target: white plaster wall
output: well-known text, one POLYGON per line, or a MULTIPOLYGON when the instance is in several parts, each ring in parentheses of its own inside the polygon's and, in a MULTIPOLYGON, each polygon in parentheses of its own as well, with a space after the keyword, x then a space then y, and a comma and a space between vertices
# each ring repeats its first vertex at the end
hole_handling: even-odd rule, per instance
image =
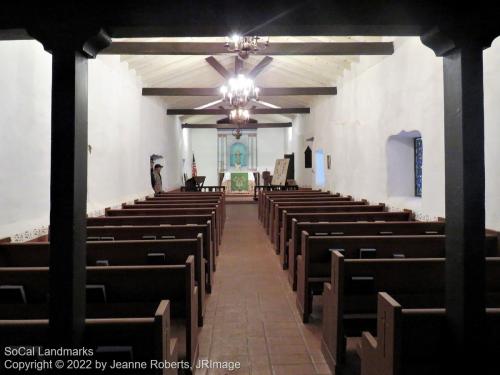
POLYGON ((116 56, 103 56, 89 62, 89 143, 92 147, 92 152, 89 156, 88 171, 88 211, 96 210, 136 198, 137 196, 151 194, 149 167, 149 157, 152 153, 163 155, 164 159, 157 161, 165 166, 162 172, 163 186, 165 190, 179 186, 181 173, 180 162, 182 136, 180 125, 173 119, 167 119, 165 106, 159 99, 142 96, 140 79, 116 56))
MULTIPOLYGON (((153 153, 162 154, 165 158, 160 162, 166 167, 162 173, 165 190, 179 186, 182 173, 181 155, 184 147, 182 132, 178 118, 167 119, 165 105, 155 98, 143 97, 141 93, 141 82, 132 71, 115 56, 108 56, 89 61, 89 143, 93 150, 88 156, 88 199, 87 212, 93 213, 128 200, 151 193, 149 170, 149 155, 153 153)), ((28 232, 24 238, 32 237, 34 228, 47 227, 49 220, 51 58, 36 41, 17 41, 13 42, 0 42, 0 57, 3 62, 0 72, 0 167, 2 171, 0 175, 0 237, 17 235, 22 232, 28 232)))
POLYGON ((306 116, 303 131, 306 138, 314 136, 313 151, 323 148, 325 155, 331 154, 332 170, 326 170, 326 188, 375 202, 385 202, 391 207, 412 209, 424 216, 444 216, 444 152, 442 59, 436 57, 431 50, 422 45, 418 38, 411 38, 402 43, 397 41, 395 55, 383 59, 365 56, 337 83, 338 95, 334 97, 317 97, 311 108, 311 114, 306 116), (418 131, 422 134, 424 145, 423 169, 424 196, 420 198, 389 196, 387 185, 387 170, 386 147, 388 138, 403 131, 418 131))
POLYGON ((484 73, 485 77, 484 81, 485 115, 485 156, 486 178, 486 225, 490 228, 500 230, 500 132, 500 108, 499 104, 500 92, 500 40, 498 37, 490 48, 484 51, 484 73))
POLYGON ((257 140, 258 168, 259 173, 268 169, 273 175, 276 159, 283 159, 286 149, 286 144, 287 140, 286 133, 287 132, 286 128, 261 128, 257 130, 257 140))
POLYGON ((311 134, 306 128, 308 124, 308 119, 309 115, 298 115, 294 120, 292 124, 292 138, 290 142, 290 149, 288 152, 295 152, 295 179, 298 185, 302 187, 311 187, 312 175, 312 168, 305 169, 305 165, 304 152, 308 145, 311 146, 311 142, 306 142, 307 134, 311 134))
MULTIPOLYGON (((444 140, 444 111, 442 59, 435 56, 431 50, 422 45, 418 38, 405 38, 396 41, 396 51, 393 56, 384 58, 364 56, 350 71, 346 71, 338 84, 338 94, 335 98, 318 97, 311 107, 311 114, 296 119, 293 126, 294 134, 292 149, 297 153, 302 153, 305 147, 300 138, 315 137, 312 150, 322 149, 332 156, 332 170, 326 170, 326 187, 332 190, 377 202, 385 202, 393 208, 411 208, 422 218, 432 218, 445 215, 444 140), (388 190, 386 148, 388 137, 403 131, 419 131, 423 139, 423 198, 392 196, 388 190)), ((486 227, 500 231, 500 171, 498 162, 500 158, 500 107, 497 102, 500 95, 500 41, 496 40, 492 47, 484 51, 486 208, 486 227)), ((315 181, 307 176, 308 170, 297 169, 298 183, 306 186, 308 181, 315 181)))
POLYGON ((36 227, 47 225, 49 218, 50 141, 51 65, 51 56, 45 52, 40 44, 35 42, 23 42, 1 41, 0 46, 0 59, 1 63, 0 76, 0 232, 0 238, 36 227))
MULTIPOLYGON (((203 176, 207 176, 204 185, 209 186, 214 186, 218 185, 217 156, 217 129, 191 129, 191 151, 195 156, 198 175, 203 176)), ((192 153, 188 158, 187 162, 188 166, 188 177, 191 177, 192 153)))

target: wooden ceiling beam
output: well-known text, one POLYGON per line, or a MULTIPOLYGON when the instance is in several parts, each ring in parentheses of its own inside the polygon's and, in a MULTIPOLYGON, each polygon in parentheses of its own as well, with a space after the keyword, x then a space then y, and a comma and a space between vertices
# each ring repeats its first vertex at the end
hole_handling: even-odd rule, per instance
POLYGON ((207 63, 211 66, 223 77, 227 80, 232 77, 232 74, 218 61, 212 56, 210 56, 205 59, 207 63))
POLYGON ((265 56, 257 65, 253 67, 251 71, 248 74, 249 78, 251 78, 255 79, 273 60, 273 58, 269 56, 265 56))
MULTIPOLYGON (((267 96, 291 96, 328 95, 337 95, 337 87, 294 87, 266 88, 260 87, 260 96, 264 97, 267 96)), ((220 88, 142 88, 142 96, 220 96, 220 88)))
POLYGON ((235 56, 235 75, 237 75, 242 71, 243 67, 243 61, 239 56, 235 56))
MULTIPOLYGON (((394 53, 394 47, 392 42, 355 42, 305 43, 271 43, 271 44, 260 52, 264 55, 374 55, 390 55, 394 53)), ((141 55, 214 55, 227 54, 228 52, 223 43, 214 43, 192 42, 183 43, 177 42, 113 42, 109 47, 100 52, 100 54, 141 55)))
MULTIPOLYGON (((204 109, 167 109, 167 115, 224 115, 228 116, 230 111, 229 109, 219 109, 221 108, 213 109, 208 108, 204 109)), ((310 114, 310 108, 304 107, 300 107, 298 108, 256 108, 250 110, 251 115, 260 115, 283 114, 310 114)))
MULTIPOLYGON (((184 123, 181 128, 196 129, 221 129, 230 130, 238 128, 233 124, 196 124, 184 123)), ((286 123, 252 123, 246 124, 240 127, 243 130, 250 130, 262 128, 285 128, 292 127, 292 122, 286 123)))

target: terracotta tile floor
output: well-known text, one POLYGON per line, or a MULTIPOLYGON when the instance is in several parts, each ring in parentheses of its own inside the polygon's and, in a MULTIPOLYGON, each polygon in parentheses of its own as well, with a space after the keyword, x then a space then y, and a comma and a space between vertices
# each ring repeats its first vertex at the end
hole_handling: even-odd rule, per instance
POLYGON ((310 324, 303 325, 295 305, 295 295, 288 283, 285 272, 280 267, 278 258, 257 217, 257 204, 242 204, 240 205, 227 205, 227 220, 218 262, 214 292, 208 297, 205 324, 200 333, 200 359, 237 361, 241 362, 241 369, 232 371, 217 369, 200 369, 195 372, 203 375, 220 374, 299 375, 330 374, 320 348, 320 322, 316 313, 310 324))

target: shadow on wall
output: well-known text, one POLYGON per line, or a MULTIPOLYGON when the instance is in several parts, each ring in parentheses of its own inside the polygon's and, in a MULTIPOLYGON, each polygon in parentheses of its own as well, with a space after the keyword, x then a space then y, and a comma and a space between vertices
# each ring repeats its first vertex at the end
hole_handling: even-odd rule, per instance
POLYGON ((415 166, 415 138, 421 138, 421 134, 419 131, 401 132, 388 138, 386 147, 387 169, 387 192, 389 197, 413 197, 417 196, 416 191, 415 166))

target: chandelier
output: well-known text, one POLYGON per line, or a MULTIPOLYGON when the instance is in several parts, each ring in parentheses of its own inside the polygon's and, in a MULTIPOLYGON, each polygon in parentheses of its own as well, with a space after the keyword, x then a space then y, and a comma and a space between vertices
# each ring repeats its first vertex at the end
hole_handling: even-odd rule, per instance
POLYGON ((259 50, 264 49, 269 46, 269 37, 265 43, 260 42, 261 37, 255 36, 242 36, 235 34, 230 38, 226 36, 226 41, 225 45, 226 49, 230 52, 236 52, 243 59, 247 59, 250 54, 256 54, 259 50))
POLYGON ((239 76, 229 79, 227 87, 225 84, 219 89, 223 97, 223 100, 233 106, 237 107, 246 105, 250 99, 258 100, 260 89, 254 85, 253 80, 246 77, 242 74, 237 75, 239 76))
POLYGON ((244 108, 239 107, 230 111, 229 116, 230 121, 233 123, 238 124, 244 124, 248 122, 250 118, 250 115, 249 110, 244 108))

